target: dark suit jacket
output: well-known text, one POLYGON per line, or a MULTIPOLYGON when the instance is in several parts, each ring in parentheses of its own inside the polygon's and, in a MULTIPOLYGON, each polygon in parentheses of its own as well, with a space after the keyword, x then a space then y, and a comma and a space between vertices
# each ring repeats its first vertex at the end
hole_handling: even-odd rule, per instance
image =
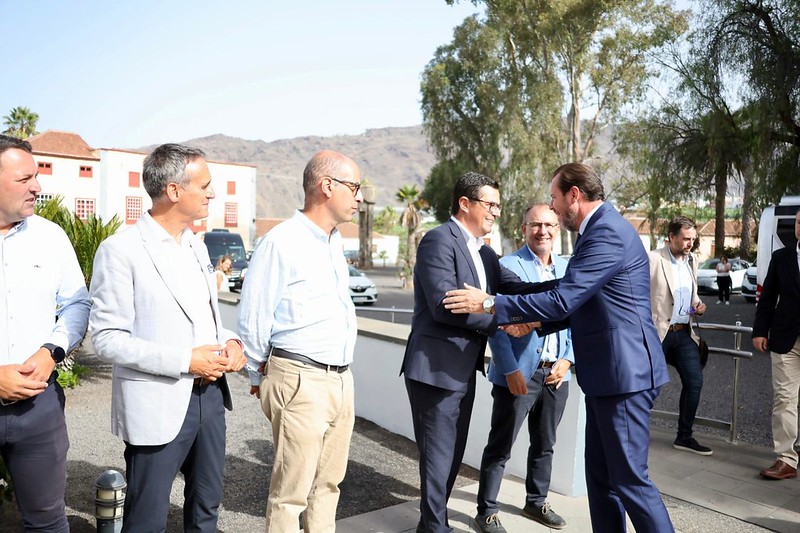
POLYGON ((576 373, 579 384, 587 396, 609 396, 652 389, 668 382, 668 373, 660 341, 652 320, 650 297, 648 256, 634 227, 605 202, 593 215, 577 244, 564 276, 553 291, 523 296, 498 296, 496 303, 496 316, 500 324, 533 321, 569 320, 572 331, 576 373))
MULTIPOLYGON (((476 370, 484 371, 484 354, 488 335, 493 335, 497 329, 497 320, 492 314, 454 314, 445 308, 442 302, 447 291, 463 287, 464 282, 479 288, 478 277, 462 231, 454 221, 448 221, 427 233, 420 243, 414 273, 414 314, 401 371, 407 378, 452 391, 464 390, 476 370)), ((532 289, 534 284, 523 282, 512 272, 500 266, 497 256, 489 246, 483 246, 480 251, 486 273, 488 294, 503 292, 513 294, 532 289)))
POLYGON ((757 306, 752 335, 754 337, 767 337, 770 351, 781 354, 785 354, 791 350, 800 335, 800 271, 798 267, 796 245, 775 251, 772 256, 757 306))

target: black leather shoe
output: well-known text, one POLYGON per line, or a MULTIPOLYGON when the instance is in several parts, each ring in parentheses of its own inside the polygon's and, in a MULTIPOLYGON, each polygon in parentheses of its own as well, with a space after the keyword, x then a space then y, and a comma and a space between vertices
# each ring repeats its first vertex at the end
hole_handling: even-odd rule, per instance
POLYGON ((507 533, 505 528, 501 524, 497 513, 489 515, 476 515, 474 519, 474 526, 479 533, 507 533))
POLYGON ((555 529, 563 529, 567 524, 563 518, 552 510, 548 501, 542 507, 536 506, 530 503, 526 503, 522 511, 523 516, 538 522, 548 527, 555 529))

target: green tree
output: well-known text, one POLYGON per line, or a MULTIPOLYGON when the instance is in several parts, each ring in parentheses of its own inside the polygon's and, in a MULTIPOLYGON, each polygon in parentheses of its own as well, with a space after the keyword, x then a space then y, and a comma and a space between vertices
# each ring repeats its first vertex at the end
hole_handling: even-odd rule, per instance
POLYGON ((4 116, 4 123, 7 128, 4 132, 7 135, 13 136, 21 139, 25 139, 32 136, 37 135, 36 127, 39 117, 38 113, 32 112, 28 107, 14 107, 8 115, 4 116))
POLYGON ((504 214, 500 221, 502 232, 511 234, 521 215, 519 198, 532 198, 544 191, 554 166, 565 161, 583 161, 591 156, 597 134, 610 123, 618 121, 626 105, 639 99, 652 72, 648 68, 648 54, 685 30, 687 14, 673 9, 671 3, 648 0, 609 1, 573 0, 554 2, 547 0, 474 0, 474 4, 485 6, 485 18, 471 17, 455 29, 452 43, 439 48, 423 74, 421 87, 424 124, 431 143, 440 161, 455 162, 500 180, 504 214), (583 114, 586 109, 592 110, 588 117, 583 114))

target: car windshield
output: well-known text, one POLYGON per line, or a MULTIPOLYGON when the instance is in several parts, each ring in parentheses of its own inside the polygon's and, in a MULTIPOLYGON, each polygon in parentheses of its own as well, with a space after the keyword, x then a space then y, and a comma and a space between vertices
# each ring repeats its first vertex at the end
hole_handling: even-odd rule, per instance
POLYGON ((354 277, 358 277, 362 276, 362 273, 352 266, 349 266, 349 276, 354 277))
POLYGON ((231 256, 234 262, 246 260, 246 252, 243 246, 236 244, 229 244, 231 243, 223 244, 213 243, 211 244, 207 243, 208 252, 213 264, 216 264, 217 259, 223 255, 227 255, 231 256))
POLYGON ((709 270, 713 270, 717 267, 716 266, 720 261, 720 260, 716 258, 712 258, 707 260, 701 264, 699 268, 702 269, 709 270))

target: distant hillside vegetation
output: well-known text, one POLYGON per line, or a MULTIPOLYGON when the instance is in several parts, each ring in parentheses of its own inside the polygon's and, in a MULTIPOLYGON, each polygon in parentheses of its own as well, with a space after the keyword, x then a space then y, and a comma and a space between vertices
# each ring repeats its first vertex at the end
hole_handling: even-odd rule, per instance
POLYGON ((186 141, 186 144, 203 149, 212 160, 253 164, 257 166, 257 204, 256 211, 258 217, 290 217, 293 210, 302 206, 302 171, 313 154, 323 149, 337 150, 353 158, 360 165, 363 179, 369 179, 377 189, 376 205, 381 206, 391 205, 399 207, 394 198, 396 192, 403 184, 417 184, 422 190, 426 178, 436 161, 434 155, 429 149, 421 126, 371 129, 360 135, 346 135, 327 137, 301 137, 270 142, 240 139, 223 135, 215 135, 186 141))

